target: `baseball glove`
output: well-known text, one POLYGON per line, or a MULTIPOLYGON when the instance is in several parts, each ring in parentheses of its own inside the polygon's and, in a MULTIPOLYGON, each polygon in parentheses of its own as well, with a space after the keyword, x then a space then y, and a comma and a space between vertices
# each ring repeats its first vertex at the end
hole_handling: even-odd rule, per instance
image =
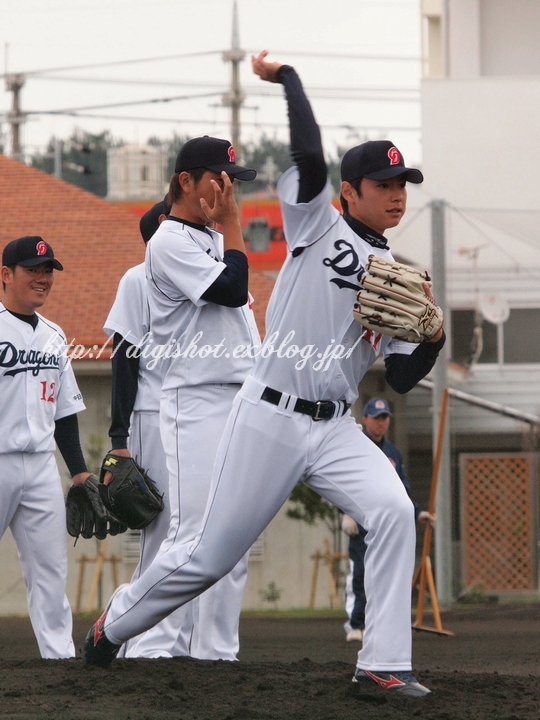
POLYGON ((109 514, 104 506, 99 493, 99 479, 92 473, 83 484, 73 486, 69 489, 66 500, 66 512, 67 532, 73 537, 78 538, 81 534, 86 540, 94 536, 100 540, 104 540, 108 534, 115 535, 126 531, 127 527, 109 514))
POLYGON ((361 288, 357 295, 357 301, 353 309, 354 318, 366 328, 410 342, 419 342, 430 340, 441 329, 443 322, 443 316, 441 308, 427 296, 423 287, 424 283, 432 284, 429 275, 405 264, 370 255, 365 271, 360 280, 361 288))
POLYGON ((99 491, 104 505, 112 514, 132 529, 141 529, 150 524, 164 507, 163 500, 154 482, 132 457, 121 457, 109 452, 104 460, 101 469, 99 491), (113 476, 109 484, 104 485, 104 477, 108 471, 113 476))

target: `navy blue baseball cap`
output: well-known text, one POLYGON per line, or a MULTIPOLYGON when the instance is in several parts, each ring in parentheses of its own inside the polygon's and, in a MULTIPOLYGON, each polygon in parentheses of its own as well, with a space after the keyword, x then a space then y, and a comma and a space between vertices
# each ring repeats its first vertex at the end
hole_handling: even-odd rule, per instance
POLYGON ((157 203, 144 214, 140 219, 139 225, 141 235, 145 243, 147 243, 155 233, 159 226, 159 218, 162 214, 168 216, 172 207, 167 203, 165 199, 157 203))
POLYGON ((174 172, 178 173, 192 170, 196 168, 205 168, 217 173, 224 171, 230 176, 242 181, 250 181, 255 179, 257 171, 236 164, 236 158, 234 149, 231 143, 227 140, 206 136, 191 139, 184 144, 177 155, 174 172))
POLYGON ((403 174, 406 181, 417 184, 422 183, 424 178, 420 170, 406 167, 401 153, 388 139, 378 141, 368 141, 352 148, 345 153, 341 163, 341 180, 350 182, 363 177, 373 180, 383 180, 393 178, 403 174))
POLYGON ((6 266, 19 265, 23 267, 33 267, 50 262, 55 270, 63 270, 63 267, 59 261, 54 258, 54 253, 52 247, 39 236, 25 236, 10 242, 4 247, 2 257, 2 265, 6 266))
POLYGON ((364 405, 363 412, 363 416, 375 418, 381 415, 386 415, 391 416, 392 414, 389 405, 385 399, 379 398, 372 398, 364 405))

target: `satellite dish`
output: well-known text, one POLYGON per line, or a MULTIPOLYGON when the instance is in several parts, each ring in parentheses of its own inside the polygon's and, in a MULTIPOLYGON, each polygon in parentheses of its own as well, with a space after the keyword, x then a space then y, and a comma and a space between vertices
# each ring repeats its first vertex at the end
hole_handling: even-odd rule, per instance
POLYGON ((502 324, 508 320, 510 313, 510 308, 508 302, 504 296, 499 293, 482 293, 479 300, 480 310, 484 318, 488 321, 494 324, 502 324))

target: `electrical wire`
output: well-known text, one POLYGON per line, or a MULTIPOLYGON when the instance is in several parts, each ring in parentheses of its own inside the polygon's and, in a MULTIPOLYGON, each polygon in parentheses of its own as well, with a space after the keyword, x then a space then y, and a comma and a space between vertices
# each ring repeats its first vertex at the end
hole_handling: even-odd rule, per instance
MULTIPOLYGON (((465 213, 458 208, 448 203, 448 208, 469 225, 482 237, 488 240, 491 245, 495 245, 501 253, 511 260, 515 267, 526 274, 536 279, 540 279, 540 274, 534 272, 527 266, 522 264, 522 261, 515 257, 500 243, 492 236, 489 235, 481 228, 465 213)), ((511 238, 515 237, 507 231, 496 228, 511 238)), ((538 245, 534 247, 538 250, 538 245)))
MULTIPOLYGON (((113 67, 125 65, 164 61, 221 54, 231 51, 230 49, 203 51, 163 56, 155 56, 125 60, 96 63, 82 65, 66 66, 14 72, 0 74, 0 79, 16 75, 34 76, 56 72, 89 69, 103 67, 113 67)), ((384 56, 330 53, 312 53, 296 51, 275 51, 276 54, 331 59, 341 59, 373 61, 409 61, 420 63, 422 58, 415 56, 384 56)), ((245 50, 249 54, 258 54, 259 50, 245 50)))
POLYGON ((119 103, 105 104, 58 110, 50 110, 28 111, 24 114, 30 115, 41 114, 56 115, 74 115, 81 111, 112 108, 146 104, 165 103, 181 100, 189 100, 197 98, 212 97, 221 95, 221 92, 216 92, 212 93, 204 93, 192 95, 175 96, 164 98, 157 98, 139 101, 128 101, 119 103))

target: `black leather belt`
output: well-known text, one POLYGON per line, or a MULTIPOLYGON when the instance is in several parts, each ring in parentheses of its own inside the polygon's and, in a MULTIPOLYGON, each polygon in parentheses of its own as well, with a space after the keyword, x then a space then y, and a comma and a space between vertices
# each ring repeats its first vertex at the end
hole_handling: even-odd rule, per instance
MULTIPOLYGON (((332 419, 340 408, 340 403, 329 401, 318 401, 314 402, 297 398, 293 411, 308 415, 315 421, 332 419)), ((266 386, 260 398, 274 405, 279 405, 283 393, 266 386)), ((340 415, 344 415, 351 406, 342 400, 343 409, 340 415)))

